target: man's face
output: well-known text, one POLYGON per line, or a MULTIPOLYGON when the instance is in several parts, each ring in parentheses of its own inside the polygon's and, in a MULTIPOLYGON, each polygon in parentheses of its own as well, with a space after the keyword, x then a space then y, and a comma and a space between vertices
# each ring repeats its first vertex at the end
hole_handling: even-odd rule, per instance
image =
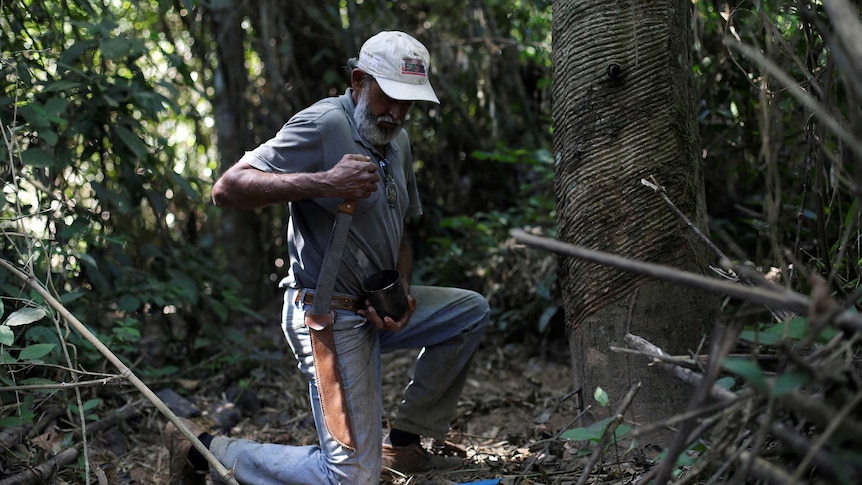
POLYGON ((412 105, 412 102, 395 100, 387 96, 372 78, 366 77, 362 84, 362 88, 359 94, 354 116, 359 132, 369 141, 375 145, 385 145, 401 132, 403 120, 412 105))

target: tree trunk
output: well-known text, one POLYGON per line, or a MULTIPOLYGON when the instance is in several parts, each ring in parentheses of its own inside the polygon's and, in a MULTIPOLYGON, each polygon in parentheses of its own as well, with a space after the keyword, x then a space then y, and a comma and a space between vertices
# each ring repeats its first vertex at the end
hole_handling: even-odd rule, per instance
MULTIPOLYGON (((245 35, 241 23, 244 18, 231 2, 221 0, 211 3, 212 30, 215 41, 216 64, 214 74, 215 95, 214 100, 220 169, 223 171, 240 159, 246 150, 255 148, 248 143, 253 139, 249 127, 245 96, 248 86, 248 73, 243 61, 245 57, 245 35)), ((241 283, 245 295, 251 299, 252 306, 256 308, 268 302, 274 293, 275 283, 268 278, 273 269, 273 261, 263 257, 266 252, 261 249, 272 245, 262 226, 260 215, 237 209, 223 209, 221 243, 232 264, 234 274, 241 283)))
MULTIPOLYGON (((653 179, 667 189, 668 196, 702 231, 706 221, 702 171, 694 111, 691 54, 690 2, 686 0, 662 0, 657 2, 562 0, 554 1, 553 21, 554 103, 554 147, 557 158, 556 189, 560 241, 701 273, 708 261, 703 244, 677 220, 661 199, 639 182, 642 178, 653 179)), ((569 330, 576 387, 589 397, 598 385, 607 391, 612 400, 620 400, 633 382, 642 381, 643 387, 627 418, 635 422, 652 422, 684 409, 690 391, 672 378, 648 368, 644 359, 608 351, 610 346, 626 347, 622 339, 627 332, 639 335, 677 355, 696 349, 717 315, 718 299, 700 292, 568 258, 560 261, 561 286, 569 330)), ((653 439, 666 441, 667 434, 653 439)))

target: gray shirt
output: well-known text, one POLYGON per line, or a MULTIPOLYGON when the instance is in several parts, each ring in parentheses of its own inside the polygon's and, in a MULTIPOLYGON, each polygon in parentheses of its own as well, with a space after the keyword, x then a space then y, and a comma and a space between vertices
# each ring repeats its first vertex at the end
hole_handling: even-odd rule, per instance
MULTIPOLYGON (((361 280, 378 271, 395 268, 405 219, 422 214, 413 168, 413 160, 408 137, 404 130, 385 147, 385 153, 381 154, 357 132, 353 116, 355 108, 352 98, 352 90, 348 89, 344 95, 324 99, 299 112, 288 121, 273 138, 243 156, 241 160, 260 170, 268 172, 292 173, 325 171, 336 165, 343 155, 350 153, 368 155, 374 164, 384 161, 387 171, 394 179, 397 195, 393 208, 387 200, 384 171, 378 170, 381 179, 379 187, 369 198, 359 200, 350 228, 334 291, 354 295, 361 295, 361 280)), ((320 198, 289 202, 290 218, 287 235, 290 262, 289 273, 280 283, 280 287, 315 288, 337 209, 343 200, 335 198, 320 198)))

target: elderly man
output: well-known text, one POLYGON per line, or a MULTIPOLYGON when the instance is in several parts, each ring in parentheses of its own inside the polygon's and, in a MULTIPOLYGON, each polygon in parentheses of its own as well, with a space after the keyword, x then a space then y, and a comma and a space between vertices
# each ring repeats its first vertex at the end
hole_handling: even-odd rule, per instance
MULTIPOLYGON (((430 454, 421 446, 421 436, 444 440, 473 357, 490 317, 487 301, 475 292, 453 288, 409 286, 409 248, 404 242, 404 220, 422 213, 415 177, 410 143, 402 124, 414 101, 440 103, 429 81, 429 52, 420 42, 405 33, 386 31, 369 38, 362 47, 358 59, 351 59, 351 86, 340 96, 321 100, 292 117, 272 139, 249 152, 223 174, 212 190, 216 206, 249 209, 287 203, 291 211, 288 229, 289 273, 280 284, 284 291, 282 328, 308 384, 320 445, 300 446, 262 443, 211 435, 189 421, 185 422, 222 464, 233 469, 239 484, 378 484, 382 465, 409 474, 456 467, 461 459, 430 454), (412 378, 387 436, 383 437, 380 353, 407 348, 420 349, 412 378), (405 314, 382 317, 363 293, 362 282, 373 274, 398 268, 407 294, 405 314), (343 250, 336 252, 334 267, 325 263, 337 238, 342 237, 343 250), (333 227, 344 223, 340 214, 348 213, 346 235, 339 237, 333 227), (330 302, 322 311, 315 311, 314 300, 330 302), (331 293, 320 289, 332 277, 335 285, 331 293)), ((171 483, 201 483, 208 464, 175 427, 167 425, 166 440, 171 452, 171 483)))

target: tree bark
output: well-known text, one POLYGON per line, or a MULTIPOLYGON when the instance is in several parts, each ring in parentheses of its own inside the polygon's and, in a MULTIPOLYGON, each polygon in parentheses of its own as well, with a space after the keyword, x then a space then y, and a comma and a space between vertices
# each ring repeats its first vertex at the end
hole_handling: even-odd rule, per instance
MULTIPOLYGON (((249 124, 248 105, 245 98, 250 78, 244 63, 245 55, 245 35, 241 24, 243 16, 232 3, 219 0, 211 3, 210 10, 215 47, 216 63, 214 71, 215 96, 213 102, 216 120, 217 144, 222 172, 241 158, 245 151, 254 148, 249 124)), ((248 211, 235 209, 223 209, 221 244, 228 255, 229 260, 234 262, 233 272, 244 288, 244 295, 251 299, 253 307, 258 307, 268 302, 275 291, 275 284, 268 279, 274 263, 261 255, 268 254, 260 249, 270 246, 271 242, 262 226, 261 217, 248 211)))
MULTIPOLYGON (((708 262, 704 245, 676 219, 655 194, 641 186, 640 179, 655 180, 667 189, 670 198, 697 228, 704 230, 706 221, 702 171, 694 111, 691 53, 690 1, 676 0, 643 3, 632 0, 602 2, 554 1, 553 53, 554 57, 554 147, 557 159, 555 185, 560 241, 700 273, 708 262)), ((689 390, 668 376, 652 371, 630 356, 608 352, 611 346, 622 346, 625 333, 638 333, 674 354, 698 347, 718 313, 718 298, 702 292, 574 259, 560 258, 560 279, 570 336, 576 387, 588 395, 599 385, 613 398, 621 399, 631 384, 640 380, 644 387, 628 418, 636 422, 656 421, 685 408, 689 390)), ((662 442, 668 435, 654 437, 662 442)))

